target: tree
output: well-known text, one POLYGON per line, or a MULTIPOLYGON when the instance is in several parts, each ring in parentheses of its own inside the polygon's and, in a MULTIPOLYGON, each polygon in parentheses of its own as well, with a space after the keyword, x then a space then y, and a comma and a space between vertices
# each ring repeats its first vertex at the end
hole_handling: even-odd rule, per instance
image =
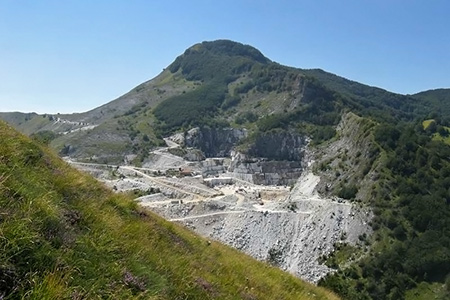
POLYGON ((430 134, 436 133, 437 129, 437 125, 435 121, 433 119, 433 122, 432 120, 426 129, 426 133, 427 132, 430 134))
POLYGON ((437 127, 437 132, 443 137, 447 137, 449 134, 448 130, 443 126, 439 125, 437 127))

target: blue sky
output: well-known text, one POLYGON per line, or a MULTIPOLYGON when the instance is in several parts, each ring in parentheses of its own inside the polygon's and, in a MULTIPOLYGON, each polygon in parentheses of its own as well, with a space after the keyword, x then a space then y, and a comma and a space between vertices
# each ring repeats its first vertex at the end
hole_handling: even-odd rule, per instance
POLYGON ((137 85, 156 76, 189 46, 205 40, 230 39, 254 46, 271 59, 282 64, 302 68, 319 68, 353 80, 403 94, 441 87, 450 87, 450 0, 328 0, 266 1, 262 0, 220 1, 193 0, 189 1, 147 1, 129 0, 125 1, 81 0, 50 1, 0 0, 0 111, 35 111, 41 113, 62 113, 86 111, 110 101, 125 93, 137 85))

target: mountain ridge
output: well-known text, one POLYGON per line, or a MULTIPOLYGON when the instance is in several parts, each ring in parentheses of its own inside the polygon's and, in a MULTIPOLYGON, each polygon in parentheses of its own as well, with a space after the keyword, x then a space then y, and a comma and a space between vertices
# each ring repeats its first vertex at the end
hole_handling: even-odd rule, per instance
MULTIPOLYGON (((196 101, 185 106, 199 105, 197 100, 205 96, 196 88, 204 88, 204 83, 213 79, 221 81, 228 86, 218 90, 215 103, 206 104, 204 108, 207 114, 214 114, 219 105, 226 108, 219 111, 227 113, 227 105, 232 109, 236 107, 241 110, 248 110, 252 107, 238 104, 247 96, 246 102, 251 102, 255 111, 263 115, 274 113, 281 109, 290 110, 298 104, 299 99, 294 100, 290 105, 281 104, 279 99, 292 99, 292 93, 303 93, 296 84, 312 79, 333 93, 338 93, 345 107, 359 110, 362 114, 368 108, 376 110, 369 116, 377 118, 382 117, 384 109, 393 109, 393 113, 388 118, 412 119, 412 113, 428 114, 437 109, 436 101, 423 101, 422 92, 414 95, 404 95, 392 93, 377 87, 372 87, 317 69, 300 69, 278 65, 267 58, 258 50, 250 46, 228 40, 219 40, 199 43, 190 47, 163 71, 156 77, 137 86, 118 98, 84 113, 53 115, 62 119, 97 126, 106 122, 115 123, 110 120, 126 115, 135 115, 136 111, 155 112, 159 116, 156 121, 168 121, 171 109, 163 108, 171 103, 177 108, 185 104, 186 94, 197 92, 196 101), (254 108, 259 102, 251 100, 252 96, 248 91, 259 92, 258 98, 271 97, 265 102, 269 105, 269 109, 254 108), (169 101, 163 106, 158 109, 158 103, 169 101), (183 99, 176 101, 170 100, 174 96, 183 99), (258 67, 258 63, 272 68, 258 67), (157 113, 169 109, 169 113, 157 113), (294 80, 284 77, 288 74, 294 80)), ((29 122, 30 114, 20 117, 14 117, 9 113, 2 113, 0 117, 8 121, 27 134, 48 130, 64 132, 68 132, 51 126, 50 122, 29 122)), ((65 140, 53 144, 60 150, 68 139, 60 139, 65 140)), ((177 122, 177 126, 196 118, 192 116, 177 122)), ((147 128, 145 135, 149 133, 147 128)))
MULTIPOLYGON (((173 73, 179 69, 181 61, 186 57, 195 53, 203 56, 207 53, 216 56, 224 56, 229 58, 233 56, 246 58, 258 63, 278 65, 264 56, 260 51, 250 46, 227 40, 217 40, 219 41, 205 42, 196 44, 190 47, 171 64, 169 65, 167 69, 154 78, 143 83, 137 86, 118 98, 86 112, 74 114, 62 114, 61 118, 71 121, 75 121, 90 123, 97 125, 116 116, 122 115, 126 113, 135 106, 141 105, 145 102, 150 108, 154 107, 149 102, 156 101, 158 104, 158 98, 166 98, 181 92, 188 92, 180 83, 172 94, 168 93, 171 89, 165 89, 160 87, 165 80, 170 76, 166 70, 168 69, 173 73), (158 89, 158 93, 163 93, 166 95, 155 95, 151 90, 158 89)), ((409 101, 417 101, 422 93, 426 91, 412 95, 404 95, 392 93, 377 87, 368 86, 336 75, 319 69, 303 69, 287 67, 279 65, 279 66, 316 79, 322 84, 331 90, 352 98, 356 98, 356 102, 361 101, 361 98, 380 97, 385 98, 386 94, 394 103, 389 105, 398 106, 400 102, 409 101)), ((252 66, 242 61, 238 68, 232 70, 231 74, 236 73, 241 73, 252 66)), ((16 121, 11 117, 7 117, 3 112, 2 116, 22 131, 24 126, 20 127, 18 123, 23 123, 23 121, 16 121)), ((190 74, 186 78, 195 84, 196 77, 205 80, 205 73, 201 76, 198 74, 190 74)), ((34 128, 29 134, 41 130, 47 130, 48 126, 34 128)), ((192 70, 193 66, 185 66, 189 71, 184 70, 185 75, 192 70)), ((373 105, 373 103, 363 103, 363 105, 373 105)), ((215 69, 208 66, 203 69, 215 69)), ((194 64, 197 71, 199 66, 194 64)), ((261 86, 261 83, 256 82, 255 84, 261 86)), ((249 86, 248 82, 244 89, 249 86)), ((429 102, 426 106, 430 106, 429 102)))

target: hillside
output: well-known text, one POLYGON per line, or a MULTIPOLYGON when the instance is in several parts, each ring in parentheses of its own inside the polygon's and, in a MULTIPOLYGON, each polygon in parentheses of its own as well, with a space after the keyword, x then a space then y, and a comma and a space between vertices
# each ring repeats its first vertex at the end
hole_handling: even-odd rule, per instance
POLYGON ((0 131, 2 142, 0 146, 0 243, 2 249, 0 271, 0 294, 3 299, 92 299, 97 298, 122 299, 338 299, 329 292, 305 283, 277 269, 256 261, 236 251, 214 242, 210 242, 139 207, 126 196, 112 193, 91 177, 77 172, 43 148, 1 122, 0 131))
POLYGON ((54 148, 72 164, 89 172, 115 190, 132 192, 140 204, 211 239, 216 239, 311 282, 330 288, 345 299, 447 299, 450 285, 450 180, 450 147, 448 143, 449 114, 448 90, 442 89, 411 95, 402 95, 346 79, 319 69, 306 70, 278 65, 253 47, 226 40, 193 44, 157 77, 138 86, 123 96, 87 113, 69 115, 4 114, 0 116, 35 139, 54 148))
POLYGON ((319 69, 303 70, 303 72, 315 78, 322 83, 325 87, 338 93, 343 97, 346 104, 351 110, 376 119, 390 122, 402 120, 410 121, 417 117, 422 117, 425 115, 438 110, 439 106, 421 101, 420 98, 389 92, 381 88, 370 86, 347 79, 324 71, 319 69))
MULTIPOLYGON (((450 148, 446 143, 434 137, 434 131, 424 130, 421 122, 392 125, 387 123, 377 125, 371 131, 376 144, 372 151, 378 161, 371 167, 378 169, 372 176, 373 183, 363 182, 356 185, 360 189, 369 187, 367 194, 360 198, 373 209, 374 216, 370 224, 375 233, 369 238, 361 237, 371 248, 370 255, 360 258, 357 263, 345 266, 349 249, 342 248, 327 258, 327 264, 335 266, 339 271, 324 278, 320 284, 329 287, 347 299, 426 299, 431 296, 435 299, 448 299, 450 282, 450 236, 449 182, 447 174, 450 170, 449 160, 450 148)), ((347 161, 355 156, 348 155, 347 161)))
POLYGON ((415 98, 425 102, 430 106, 438 107, 439 111, 436 112, 436 116, 438 116, 441 118, 445 117, 447 125, 447 127, 449 122, 448 117, 450 114, 450 110, 449 106, 450 100, 450 89, 437 89, 433 90, 424 91, 411 96, 415 98))
POLYGON ((391 93, 382 89, 368 86, 319 70, 304 70, 280 65, 267 58, 258 50, 250 46, 226 40, 198 43, 189 48, 159 75, 153 79, 143 83, 117 99, 88 112, 69 115, 38 115, 34 114, 2 113, 0 117, 27 134, 50 131, 56 133, 49 142, 51 146, 65 156, 100 162, 122 163, 131 158, 132 164, 142 164, 148 156, 148 150, 164 144, 162 138, 176 131, 187 130, 195 126, 234 127, 265 131, 275 128, 297 127, 319 141, 332 135, 332 127, 336 126, 342 113, 349 111, 381 121, 396 122, 429 117, 434 112, 445 111, 445 102, 425 101, 420 95, 410 96, 391 93))

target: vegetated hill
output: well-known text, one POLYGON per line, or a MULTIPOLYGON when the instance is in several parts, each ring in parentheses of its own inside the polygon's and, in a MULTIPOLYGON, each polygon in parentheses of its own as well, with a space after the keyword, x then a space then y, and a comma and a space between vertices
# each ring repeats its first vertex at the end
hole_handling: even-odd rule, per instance
POLYGON ((315 287, 277 269, 256 261, 230 248, 206 240, 139 207, 125 195, 113 194, 94 179, 73 169, 42 147, 0 122, 0 227, 0 295, 2 299, 92 299, 96 298, 125 299, 338 299, 325 289, 315 287))
POLYGON ((0 119, 1 119, 11 124, 16 128, 20 130, 24 133, 26 134, 30 134, 34 132, 39 131, 40 127, 33 126, 31 120, 32 120, 40 115, 33 113, 9 112, 11 113, 0 112, 0 119))
POLYGON ((416 117, 422 117, 425 115, 437 110, 437 106, 426 103, 417 98, 412 97, 408 95, 404 95, 393 93, 377 87, 368 86, 324 71, 320 69, 303 70, 303 72, 315 78, 328 88, 338 93, 346 99, 346 103, 350 109, 366 116, 387 121, 412 120, 416 117))
POLYGON ((418 99, 419 99, 427 103, 431 106, 439 108, 439 110, 435 112, 435 116, 446 119, 446 123, 450 123, 448 116, 450 115, 450 89, 435 89, 433 90, 424 91, 411 96, 418 99))
MULTIPOLYGON (((346 299, 430 299, 449 299, 450 277, 450 181, 448 176, 450 172, 450 146, 435 135, 436 126, 429 126, 424 130, 422 123, 411 122, 398 124, 380 123, 371 129, 370 133, 376 143, 371 151, 371 156, 377 157, 377 172, 372 175, 374 182, 364 198, 373 209, 374 215, 371 224, 374 234, 369 238, 361 237, 371 248, 368 254, 348 265, 348 259, 354 250, 343 247, 325 259, 329 265, 334 267, 339 271, 326 277, 319 284, 329 287, 346 299)), ((359 157, 347 153, 345 162, 359 157)), ((357 185, 359 189, 368 187, 357 185)))
POLYGON ((51 146, 62 154, 81 159, 121 163, 126 155, 135 164, 140 164, 145 160, 149 149, 162 144, 162 137, 175 131, 186 130, 195 126, 226 127, 243 127, 264 132, 276 128, 295 128, 319 140, 333 136, 332 127, 338 123, 342 112, 351 111, 360 115, 391 122, 406 121, 428 117, 433 111, 439 111, 439 106, 419 98, 391 93, 381 89, 367 86, 320 70, 304 70, 283 66, 271 61, 255 48, 228 40, 198 43, 188 49, 157 77, 138 86, 119 98, 100 107, 85 113, 69 115, 26 115, 12 117, 4 114, 0 116, 26 134, 50 131, 56 133, 49 142, 51 146))

